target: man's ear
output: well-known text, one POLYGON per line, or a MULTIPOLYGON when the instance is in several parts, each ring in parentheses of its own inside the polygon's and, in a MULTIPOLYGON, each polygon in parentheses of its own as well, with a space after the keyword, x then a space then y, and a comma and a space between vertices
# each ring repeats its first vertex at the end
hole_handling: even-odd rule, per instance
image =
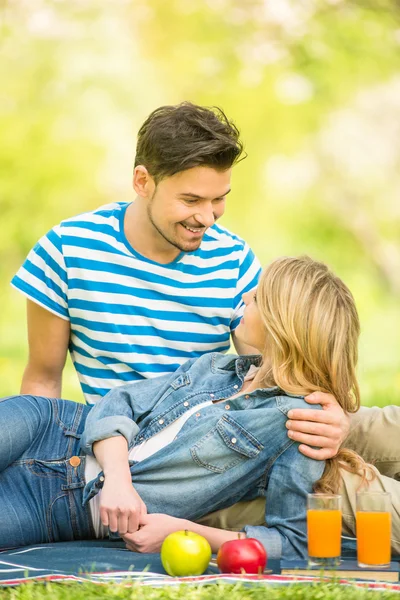
POLYGON ((152 197, 156 186, 154 180, 144 165, 139 165, 134 168, 133 179, 133 187, 136 193, 140 196, 147 199, 152 197))

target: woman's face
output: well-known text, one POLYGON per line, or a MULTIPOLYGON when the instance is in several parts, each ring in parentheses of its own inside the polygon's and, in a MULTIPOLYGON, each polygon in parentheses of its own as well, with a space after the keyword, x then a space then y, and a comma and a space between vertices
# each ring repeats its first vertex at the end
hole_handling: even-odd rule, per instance
POLYGON ((260 353, 264 353, 266 342, 266 330, 261 318, 257 304, 256 291, 258 290, 254 289, 242 295, 245 306, 244 315, 235 331, 236 336, 244 343, 257 349, 260 353))

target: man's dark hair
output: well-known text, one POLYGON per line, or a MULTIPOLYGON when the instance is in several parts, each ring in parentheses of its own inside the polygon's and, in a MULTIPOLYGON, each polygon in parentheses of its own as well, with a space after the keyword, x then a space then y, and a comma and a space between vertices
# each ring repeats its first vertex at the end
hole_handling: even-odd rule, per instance
POLYGON ((136 152, 135 165, 144 165, 157 184, 162 179, 188 169, 199 166, 211 167, 221 171, 229 169, 238 161, 243 150, 243 145, 239 138, 239 131, 220 108, 215 107, 209 108, 198 106, 188 102, 184 102, 178 105, 162 106, 151 113, 139 130, 136 152))

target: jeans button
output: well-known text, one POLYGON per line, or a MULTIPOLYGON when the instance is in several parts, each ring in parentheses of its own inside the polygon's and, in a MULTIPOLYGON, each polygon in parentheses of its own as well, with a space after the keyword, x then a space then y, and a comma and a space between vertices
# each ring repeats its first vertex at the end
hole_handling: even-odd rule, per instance
POLYGON ((72 456, 69 460, 70 465, 75 468, 79 466, 81 462, 81 459, 77 456, 72 456))

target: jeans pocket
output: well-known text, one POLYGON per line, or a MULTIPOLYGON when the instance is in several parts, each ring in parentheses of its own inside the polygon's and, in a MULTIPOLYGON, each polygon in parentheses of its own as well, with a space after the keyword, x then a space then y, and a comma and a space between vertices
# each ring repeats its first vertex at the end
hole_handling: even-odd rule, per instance
POLYGON ((66 474, 65 459, 57 460, 44 460, 33 459, 24 461, 25 466, 32 475, 45 479, 56 478, 61 479, 63 482, 67 480, 66 474))
POLYGON ((193 459, 198 465, 216 473, 222 473, 250 459, 257 457, 259 453, 264 447, 255 437, 232 418, 225 415, 218 421, 217 425, 206 434, 195 444, 190 449, 191 455, 193 459))

